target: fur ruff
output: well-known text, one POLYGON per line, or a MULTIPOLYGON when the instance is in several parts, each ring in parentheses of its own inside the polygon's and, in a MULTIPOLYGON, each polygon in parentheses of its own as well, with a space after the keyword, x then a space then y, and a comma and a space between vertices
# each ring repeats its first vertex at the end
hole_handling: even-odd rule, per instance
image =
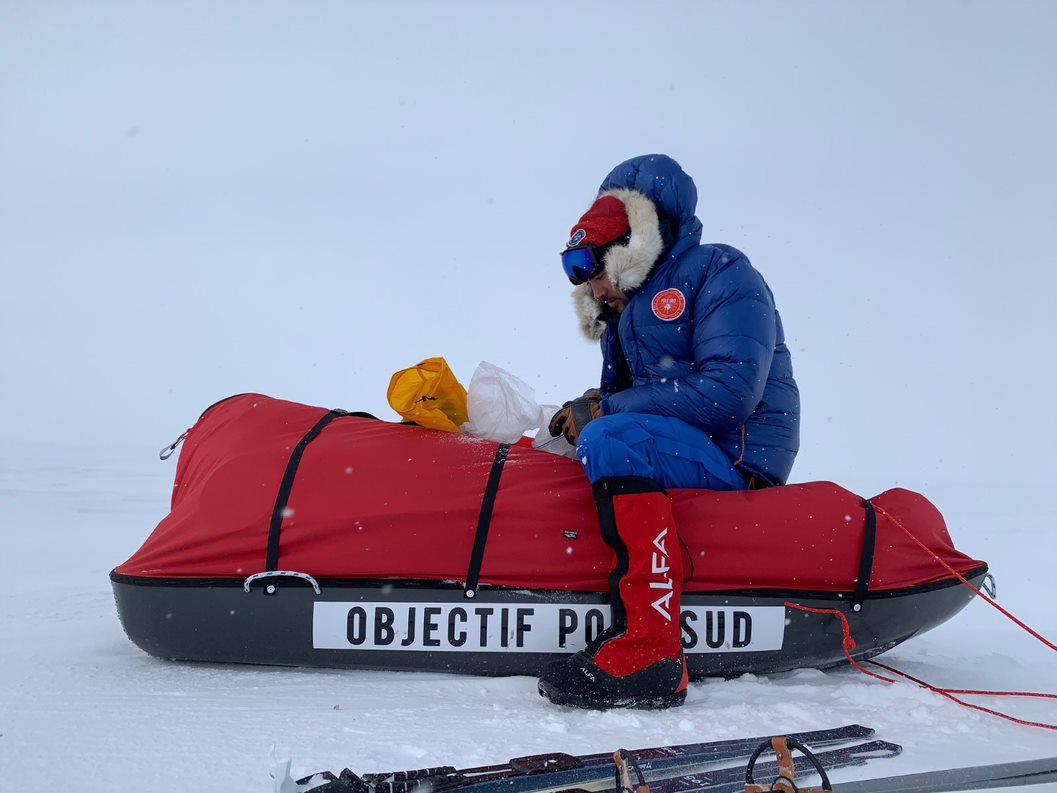
MULTIPOLYGON (((602 196, 614 196, 623 203, 627 211, 631 230, 630 240, 626 245, 610 248, 605 257, 605 271, 614 286, 626 292, 633 291, 642 285, 663 251, 663 243, 657 211, 652 201, 640 192, 625 188, 618 188, 604 192, 602 196)), ((574 305, 583 333, 591 340, 599 339, 607 326, 600 318, 605 304, 593 298, 590 284, 584 283, 575 287, 572 294, 574 305)))

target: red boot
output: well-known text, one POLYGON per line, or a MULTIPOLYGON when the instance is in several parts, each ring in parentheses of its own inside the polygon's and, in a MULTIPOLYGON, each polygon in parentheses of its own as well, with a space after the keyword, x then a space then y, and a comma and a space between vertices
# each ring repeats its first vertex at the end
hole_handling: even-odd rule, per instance
POLYGON ((599 481, 594 487, 602 537, 617 555, 609 578, 613 623, 583 651, 545 665, 539 680, 539 692, 554 703, 587 708, 632 707, 659 708, 682 704, 686 695, 687 673, 681 645, 680 598, 682 583, 682 556, 669 497, 654 481, 640 478, 614 478, 599 481))

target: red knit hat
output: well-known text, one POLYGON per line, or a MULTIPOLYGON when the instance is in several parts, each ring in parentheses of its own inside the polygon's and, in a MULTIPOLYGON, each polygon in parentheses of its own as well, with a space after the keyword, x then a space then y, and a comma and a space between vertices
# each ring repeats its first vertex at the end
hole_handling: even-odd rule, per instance
POLYGON ((590 244, 600 247, 629 233, 630 227, 628 215, 624 203, 614 196, 608 195, 598 198, 572 229, 570 239, 566 245, 567 249, 590 244))

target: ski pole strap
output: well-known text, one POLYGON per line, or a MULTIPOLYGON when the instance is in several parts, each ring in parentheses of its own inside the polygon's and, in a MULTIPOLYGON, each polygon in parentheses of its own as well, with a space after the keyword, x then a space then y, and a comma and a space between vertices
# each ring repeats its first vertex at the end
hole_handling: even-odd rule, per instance
POLYGON ((645 781, 643 773, 638 763, 627 750, 622 748, 613 755, 616 768, 615 789, 623 793, 650 793, 650 789, 645 781), (632 783, 630 769, 634 770, 638 784, 632 783))
POLYGON ((860 558, 860 563, 854 596, 851 601, 851 611, 860 612, 867 595, 871 579, 875 553, 877 520, 875 509, 869 500, 864 498, 862 502, 865 510, 865 519, 862 548, 860 558))
POLYGON ((746 768, 746 782, 745 793, 767 793, 771 791, 782 791, 786 793, 831 793, 833 788, 822 764, 805 745, 792 738, 778 736, 763 742, 755 749, 748 761, 746 768), (795 782, 795 767, 790 750, 798 750, 809 760, 822 781, 822 788, 799 788, 795 782), (767 748, 773 748, 778 762, 779 774, 768 786, 756 784, 753 775, 753 770, 758 759, 767 748))
POLYGON ((497 449, 483 496, 464 591, 464 598, 471 599, 476 597, 479 578, 484 556, 493 510, 499 487, 501 475, 510 449, 510 444, 500 444, 497 449))

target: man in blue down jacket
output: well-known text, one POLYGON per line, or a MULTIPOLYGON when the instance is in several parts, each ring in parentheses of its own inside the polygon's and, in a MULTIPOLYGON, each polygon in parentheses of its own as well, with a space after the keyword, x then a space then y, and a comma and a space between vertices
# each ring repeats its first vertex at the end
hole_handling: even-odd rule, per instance
POLYGON ((600 387, 565 405, 549 422, 551 436, 562 434, 574 445, 594 488, 602 536, 616 555, 609 581, 614 623, 583 651, 546 665, 539 680, 539 693, 556 703, 590 708, 673 706, 686 699, 687 673, 681 643, 682 552, 666 487, 741 490, 781 485, 787 481, 799 444, 799 394, 771 290, 743 253, 727 245, 701 243, 702 224, 695 215, 697 192, 693 180, 669 156, 648 154, 619 164, 602 183, 597 200, 573 228, 562 257, 564 271, 575 285, 574 302, 585 335, 602 343, 603 363, 600 387))

